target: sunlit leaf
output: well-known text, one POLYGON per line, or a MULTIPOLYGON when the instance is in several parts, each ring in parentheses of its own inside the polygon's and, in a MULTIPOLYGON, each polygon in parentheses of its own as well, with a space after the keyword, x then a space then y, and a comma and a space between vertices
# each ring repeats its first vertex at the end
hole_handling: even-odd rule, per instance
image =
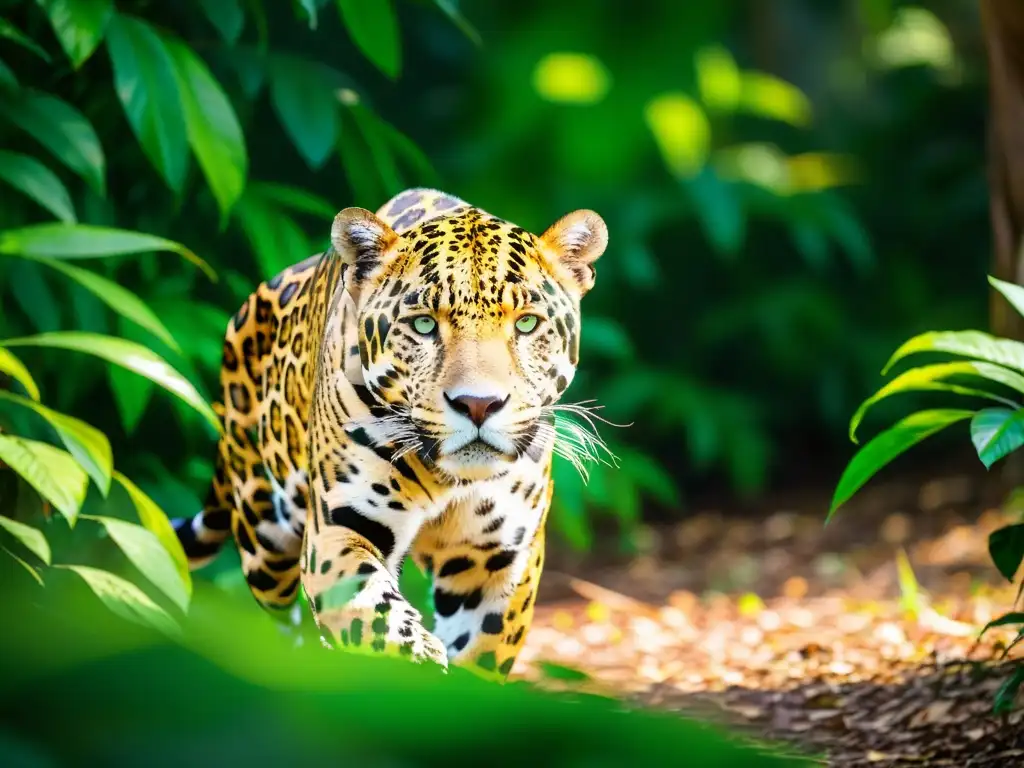
POLYGON ((11 22, 4 18, 0 18, 0 38, 8 39, 16 43, 26 50, 30 51, 47 63, 51 63, 51 60, 47 52, 43 49, 28 36, 15 27, 11 22))
POLYGON ((145 233, 85 224, 53 224, 32 225, 0 232, 0 254, 12 254, 33 257, 48 257, 62 259, 89 258, 164 251, 170 251, 178 254, 198 267, 212 280, 216 280, 216 274, 207 263, 186 247, 176 242, 145 233))
POLYGON ((856 491, 881 469, 907 450, 931 435, 957 422, 971 417, 973 412, 967 410, 936 409, 921 411, 908 416, 889 429, 879 434, 858 450, 844 471, 835 491, 826 523, 839 507, 853 496, 856 491))
POLYGON ((602 101, 610 88, 610 76, 606 67, 594 55, 572 52, 554 52, 545 55, 540 59, 534 69, 532 79, 534 88, 540 97, 551 102, 573 104, 593 104, 602 101))
POLYGON ((22 154, 0 150, 0 179, 14 187, 47 209, 63 222, 73 223, 77 220, 69 193, 58 177, 44 165, 32 157, 22 154))
POLYGON ((37 385, 26 367, 15 355, 0 345, 0 372, 8 375, 23 386, 31 399, 35 401, 40 401, 40 393, 37 385))
POLYGON ((744 72, 741 76, 739 107, 755 115, 785 122, 798 127, 805 127, 811 122, 812 112, 810 101, 799 88, 772 75, 761 72, 744 72))
POLYGON ((0 401, 8 402, 32 410, 49 423, 57 433, 65 447, 97 485, 103 496, 108 495, 113 469, 113 461, 112 450, 108 439, 101 431, 85 422, 66 414, 55 411, 33 400, 0 390, 0 401))
POLYGON ((43 580, 37 569, 27 562, 22 558, 4 546, 0 545, 0 548, 5 552, 28 572, 39 585, 43 586, 44 584, 43 580))
POLYGON ((122 520, 103 516, 82 515, 80 519, 93 521, 103 526, 107 533, 128 559, 141 573, 183 611, 188 611, 189 593, 170 555, 153 533, 142 526, 122 520))
POLYGON ((740 71, 731 53, 723 46, 715 45, 697 51, 695 58, 698 88, 703 102, 713 109, 729 112, 735 109, 739 102, 741 94, 741 76, 740 71))
POLYGON ((655 97, 645 106, 644 117, 666 165, 671 172, 682 178, 690 178, 698 174, 705 164, 709 152, 711 137, 710 124, 702 108, 693 99, 681 92, 669 92, 655 97))
POLYGON ((270 61, 270 88, 272 105, 286 132, 299 152, 311 169, 316 170, 323 165, 333 148, 338 131, 338 106, 333 94, 333 90, 322 68, 317 64, 290 57, 276 57, 270 61))
POLYGON ((30 89, 22 89, 0 100, 0 114, 45 147, 66 166, 84 178, 98 194, 105 195, 105 158, 98 138, 91 124, 74 108, 54 96, 30 89))
POLYGON ((1005 297, 1018 313, 1024 316, 1024 287, 1019 285, 1001 280, 992 276, 988 276, 988 282, 1005 297))
POLYGON ((994 564, 1005 578, 1012 583, 1019 568, 1024 559, 1024 522, 999 528, 990 534, 988 544, 989 552, 994 564))
POLYGON ((127 620, 146 626, 152 627, 174 638, 180 634, 180 627, 166 612, 134 584, 110 572, 88 566, 62 564, 54 567, 70 570, 83 579, 93 592, 106 606, 109 610, 127 620))
POLYGON ((15 538, 37 557, 49 566, 51 562, 51 552, 48 541, 42 532, 33 527, 7 517, 0 515, 0 526, 15 538))
POLYGON ((0 343, 5 346, 32 346, 82 352, 99 357, 149 379, 176 396, 194 409, 219 431, 220 423, 210 406, 197 391, 194 386, 161 357, 140 344, 120 338, 78 331, 61 331, 33 336, 5 340, 0 343))
POLYGON ((145 493, 127 477, 115 470, 114 477, 125 489, 133 503, 142 525, 154 535, 171 558, 180 580, 184 586, 186 598, 190 597, 192 592, 192 581, 187 557, 177 536, 165 512, 145 493))
POLYGON ((1024 612, 1010 612, 999 617, 987 623, 980 634, 984 635, 989 629, 1002 626, 1024 625, 1024 612))
POLYGON ((178 81, 188 140, 224 217, 237 200, 245 186, 248 167, 248 160, 244 135, 230 101, 203 61, 185 43, 165 36, 164 43, 174 62, 174 71, 178 81))
POLYGON ((46 13, 56 36, 75 69, 79 69, 95 50, 101 41, 113 12, 113 0, 36 0, 46 13))
POLYGON ((230 44, 236 43, 243 30, 245 21, 244 11, 240 0, 218 0, 214 2, 201 2, 200 5, 203 12, 214 27, 225 41, 230 44))
POLYGON ((989 408, 980 411, 973 416, 970 427, 972 440, 981 461, 988 469, 996 462, 1024 445, 1024 411, 1001 408, 989 408))
POLYGON ((357 46, 384 74, 393 79, 397 77, 401 68, 401 51, 399 29, 393 6, 392 0, 337 0, 341 17, 353 40, 357 46))
POLYGON ((8 435, 0 434, 0 459, 18 474, 47 501, 53 505, 67 520, 70 526, 74 525, 87 492, 88 477, 73 457, 68 453, 43 442, 8 435))
POLYGON ((147 22, 117 13, 109 22, 106 41, 113 67, 115 87, 129 123, 146 156, 175 193, 182 192, 188 160, 188 146, 186 129, 173 60, 157 32, 147 22))
POLYGON ((978 331, 946 331, 944 332, 927 332, 911 338, 893 353, 882 372, 884 376, 896 362, 912 354, 928 352, 940 352, 973 358, 1009 367, 1019 371, 1024 371, 1024 344, 1013 340, 997 338, 989 334, 978 331))
POLYGON ((902 373, 864 401, 852 417, 849 428, 849 435, 852 442, 857 442, 856 431, 868 409, 873 405, 892 395, 913 391, 944 391, 956 394, 991 399, 1007 403, 1006 399, 984 390, 947 383, 943 379, 959 375, 980 377, 1012 388, 1024 394, 1024 376, 999 365, 982 362, 954 362, 928 365, 912 368, 902 373))
POLYGON ((900 548, 897 552, 897 572, 901 598, 900 603, 901 608, 911 616, 917 618, 920 614, 922 606, 922 596, 918 580, 914 572, 908 557, 904 549, 900 548))

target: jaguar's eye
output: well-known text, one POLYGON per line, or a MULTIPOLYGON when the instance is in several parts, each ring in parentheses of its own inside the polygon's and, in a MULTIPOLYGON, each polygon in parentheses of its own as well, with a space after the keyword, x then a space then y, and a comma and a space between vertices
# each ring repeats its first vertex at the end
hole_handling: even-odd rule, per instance
POLYGON ((532 333, 537 327, 539 323, 539 318, 535 315, 525 315, 516 320, 515 325, 517 331, 524 335, 532 333))
POLYGON ((416 316, 412 321, 412 326, 417 333, 426 336, 431 335, 437 329, 437 324, 435 319, 427 315, 416 316))

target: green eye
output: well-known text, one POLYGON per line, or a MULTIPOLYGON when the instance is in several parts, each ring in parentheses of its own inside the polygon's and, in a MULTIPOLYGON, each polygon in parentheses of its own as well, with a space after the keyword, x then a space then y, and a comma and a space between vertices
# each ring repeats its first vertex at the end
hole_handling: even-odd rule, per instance
POLYGON ((435 331, 437 324, 433 317, 425 315, 414 317, 412 324, 415 331, 420 334, 426 336, 431 334, 435 331))
POLYGON ((518 331, 524 335, 533 332, 537 327, 540 319, 535 315, 524 315, 515 322, 515 326, 518 331))

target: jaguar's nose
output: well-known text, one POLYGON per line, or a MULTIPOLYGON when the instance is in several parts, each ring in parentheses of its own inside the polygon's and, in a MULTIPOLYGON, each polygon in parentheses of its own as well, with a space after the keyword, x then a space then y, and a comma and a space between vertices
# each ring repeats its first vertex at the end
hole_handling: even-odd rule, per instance
POLYGON ((501 410, 509 400, 508 395, 503 398, 492 396, 485 397, 461 395, 451 399, 446 392, 444 400, 457 412, 466 416, 478 427, 482 426, 486 419, 501 410))

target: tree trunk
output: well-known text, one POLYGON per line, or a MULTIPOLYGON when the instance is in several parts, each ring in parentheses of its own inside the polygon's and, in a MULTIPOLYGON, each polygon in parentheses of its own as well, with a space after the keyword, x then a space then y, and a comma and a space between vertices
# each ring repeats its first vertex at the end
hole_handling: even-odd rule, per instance
MULTIPOLYGON (((992 274, 999 279, 1024 285, 1024 259, 1021 249, 1024 220, 1024 3, 1020 0, 981 0, 980 6, 989 70, 988 168, 990 196, 990 212, 994 249, 992 274)), ((990 298, 990 331, 997 335, 1024 340, 1024 321, 1000 295, 993 291, 990 298)))

